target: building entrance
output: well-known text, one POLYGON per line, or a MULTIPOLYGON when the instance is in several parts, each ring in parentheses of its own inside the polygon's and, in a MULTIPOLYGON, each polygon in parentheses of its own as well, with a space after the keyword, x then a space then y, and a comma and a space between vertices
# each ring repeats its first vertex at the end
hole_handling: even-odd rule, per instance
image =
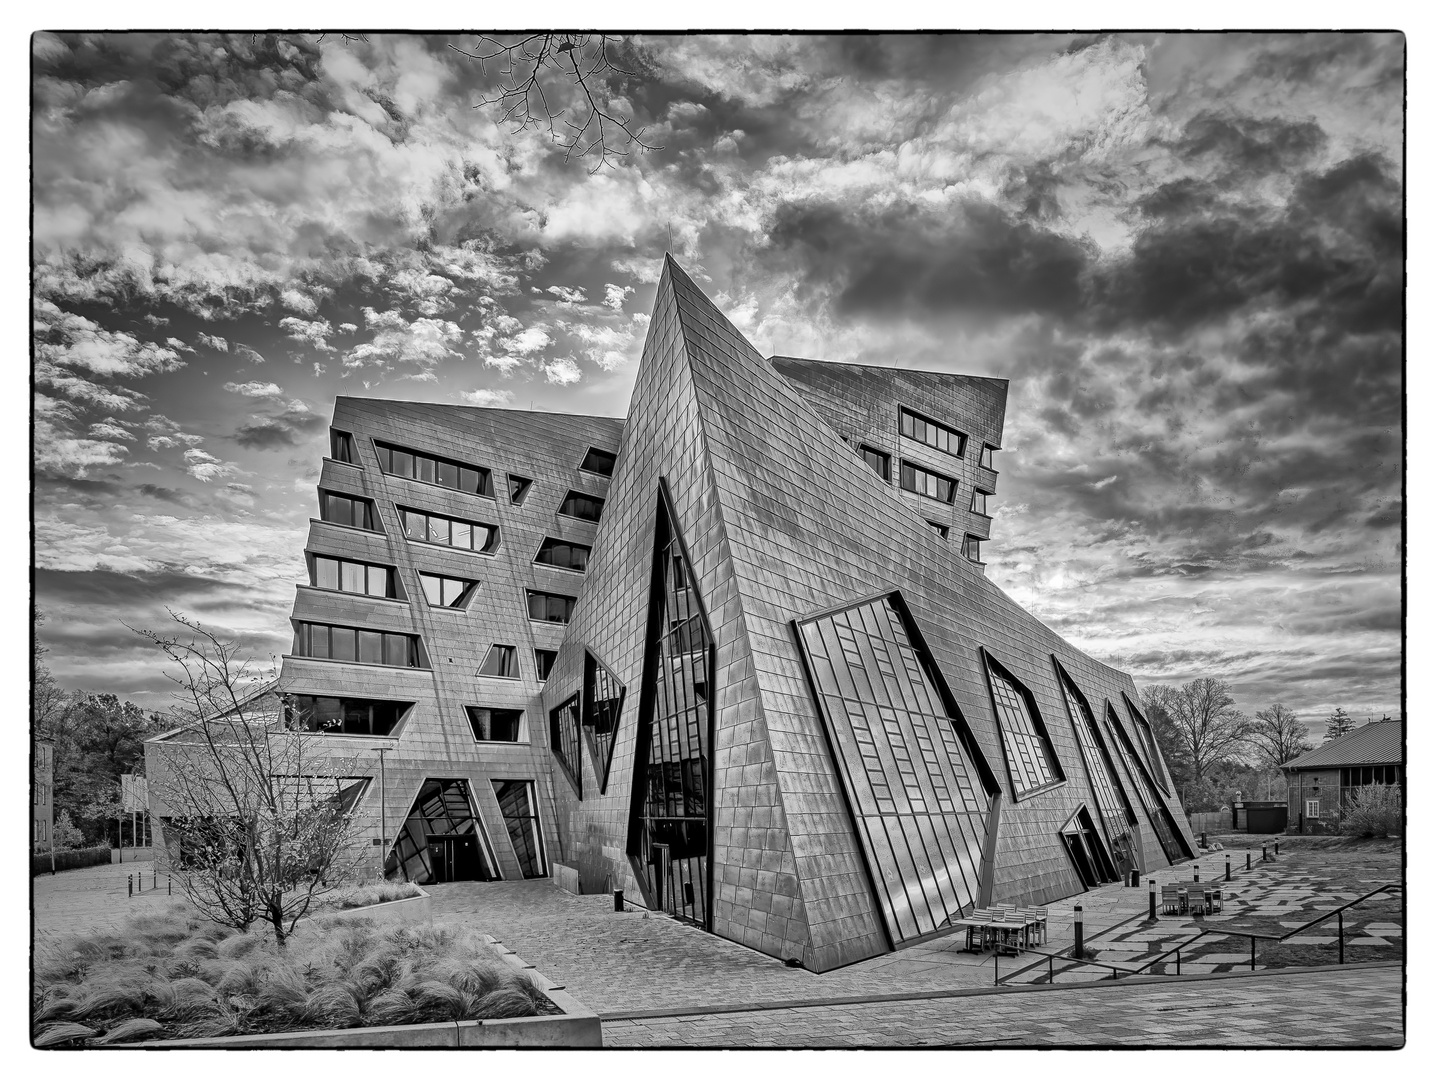
POLYGON ((426 840, 431 866, 432 883, 439 884, 448 882, 481 880, 485 878, 475 836, 446 836, 426 835, 426 840))

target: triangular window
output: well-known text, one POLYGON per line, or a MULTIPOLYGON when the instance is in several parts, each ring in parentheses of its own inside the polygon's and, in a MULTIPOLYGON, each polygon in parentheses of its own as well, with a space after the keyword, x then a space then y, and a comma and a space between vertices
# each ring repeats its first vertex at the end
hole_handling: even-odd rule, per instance
POLYGON ((582 725, 590 743, 601 793, 606 790, 625 693, 625 688, 607 667, 590 653, 586 653, 583 698, 582 725))

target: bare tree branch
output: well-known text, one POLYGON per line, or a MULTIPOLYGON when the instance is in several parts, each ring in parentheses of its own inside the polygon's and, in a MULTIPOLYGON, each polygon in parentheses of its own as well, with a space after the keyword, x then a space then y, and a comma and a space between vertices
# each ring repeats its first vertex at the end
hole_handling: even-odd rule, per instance
POLYGON ((610 51, 615 44, 611 35, 530 34, 508 41, 488 35, 479 35, 477 46, 468 50, 450 42, 450 48, 477 63, 484 74, 489 74, 491 63, 498 78, 497 94, 482 98, 475 108, 497 108, 499 124, 514 124, 514 134, 532 127, 547 129, 549 136, 565 150, 565 160, 596 154, 591 172, 596 173, 605 166, 617 167, 634 146, 645 152, 663 148, 643 138, 646 128, 633 128, 632 121, 617 114, 609 103, 609 80, 613 77, 638 77, 614 63, 610 51), (579 120, 567 119, 567 109, 554 107, 550 92, 579 97, 579 120), (559 130, 560 120, 567 131, 559 130))

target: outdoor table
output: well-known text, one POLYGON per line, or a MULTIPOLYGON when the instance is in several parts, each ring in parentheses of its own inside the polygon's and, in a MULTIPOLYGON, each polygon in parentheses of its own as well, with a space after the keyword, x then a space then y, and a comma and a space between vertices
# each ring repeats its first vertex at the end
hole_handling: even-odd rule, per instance
POLYGON ((953 920, 952 926, 964 928, 966 936, 964 951, 971 952, 983 951, 985 947, 985 929, 993 923, 991 919, 974 916, 966 918, 953 920), (974 948, 974 931, 983 931, 977 936, 978 948, 974 948))

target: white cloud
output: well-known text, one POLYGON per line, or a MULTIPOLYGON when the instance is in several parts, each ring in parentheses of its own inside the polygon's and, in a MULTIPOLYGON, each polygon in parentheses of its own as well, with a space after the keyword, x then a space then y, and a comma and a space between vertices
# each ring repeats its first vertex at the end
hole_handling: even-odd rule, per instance
POLYGON ((186 463, 186 472, 196 479, 205 483, 235 475, 241 471, 236 463, 224 461, 202 450, 192 448, 185 451, 182 457, 186 463))
POLYGON ((604 287, 605 295, 602 303, 616 312, 621 310, 628 297, 634 294, 635 290, 630 286, 622 286, 607 282, 604 287))
POLYGON ((317 304, 312 298, 295 288, 286 288, 280 294, 280 302, 287 308, 306 316, 313 316, 317 311, 317 304))
POLYGON ((42 340, 36 342, 36 354, 51 363, 105 377, 138 376, 176 370, 186 363, 172 347, 141 341, 128 333, 105 330, 89 319, 60 309, 48 300, 40 299, 35 304, 36 313, 35 332, 42 340))
POLYGON ((93 438, 114 440, 133 441, 137 437, 118 421, 113 418, 109 418, 103 421, 97 422, 90 426, 89 435, 93 438))
POLYGON ((240 383, 229 382, 224 384, 224 389, 230 392, 240 394, 247 397, 280 399, 285 392, 276 384, 271 382, 263 383, 255 381, 250 382, 240 383))
POLYGON ((374 367, 387 372, 398 367, 415 367, 422 373, 430 370, 446 359, 460 355, 453 347, 462 339, 462 333, 458 325, 452 322, 425 317, 409 321, 397 309, 382 313, 368 307, 363 309, 366 329, 373 331, 372 339, 349 350, 343 361, 346 370, 374 367))
POLYGON ((199 332, 196 337, 200 344, 215 351, 229 353, 229 342, 223 337, 208 334, 203 332, 199 332))
POLYGON ((265 357, 252 348, 246 345, 236 343, 234 348, 237 355, 250 362, 258 364, 262 364, 266 362, 265 357))
POLYGON ((548 287, 545 291, 556 298, 560 306, 572 306, 587 301, 586 290, 580 287, 571 287, 555 285, 548 287))
POLYGON ((544 364, 543 369, 548 381, 560 385, 570 385, 579 381, 582 376, 581 370, 576 362, 570 358, 560 358, 544 364))
POLYGON ((531 327, 524 330, 507 342, 507 347, 522 355, 530 355, 543 349, 551 343, 551 338, 547 330, 541 327, 531 327))
POLYGON ((327 339, 334 331, 327 319, 309 321, 289 316, 280 320, 279 325, 290 339, 306 344, 323 352, 334 352, 334 348, 328 344, 327 339))
POLYGON ((494 407, 505 405, 511 402, 514 396, 512 391, 482 388, 470 391, 460 391, 458 396, 468 404, 477 406, 494 407))
POLYGON ((129 451, 122 444, 102 439, 78 438, 57 428, 47 420, 37 416, 33 426, 35 446, 35 466, 37 470, 83 478, 92 466, 119 464, 129 451))

